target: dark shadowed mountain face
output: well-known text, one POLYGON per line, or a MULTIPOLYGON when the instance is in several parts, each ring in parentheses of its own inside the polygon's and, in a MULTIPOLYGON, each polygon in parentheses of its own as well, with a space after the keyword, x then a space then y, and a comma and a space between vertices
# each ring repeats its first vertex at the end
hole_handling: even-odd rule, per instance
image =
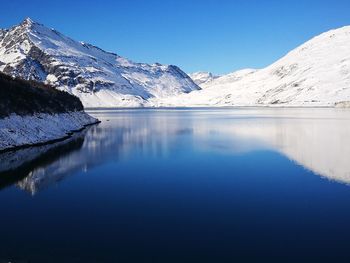
POLYGON ((13 78, 4 74, 0 73, 0 118, 5 117, 13 113, 20 115, 30 115, 34 113, 59 113, 83 110, 83 106, 78 98, 63 91, 59 91, 54 88, 35 81, 27 81, 13 78))
POLYGON ((84 105, 93 107, 104 106, 136 106, 147 105, 151 99, 190 92, 200 88, 182 70, 175 66, 162 65, 157 63, 151 65, 147 64, 135 63, 112 53, 106 52, 92 45, 75 41, 52 29, 48 28, 27 18, 19 25, 7 30, 0 31, 0 71, 10 75, 29 80, 34 80, 47 83, 76 95, 81 99, 84 105))

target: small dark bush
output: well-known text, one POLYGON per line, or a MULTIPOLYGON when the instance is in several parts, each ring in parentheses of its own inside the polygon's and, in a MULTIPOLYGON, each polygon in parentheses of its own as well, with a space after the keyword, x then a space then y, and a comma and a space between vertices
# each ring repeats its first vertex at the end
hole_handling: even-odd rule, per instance
POLYGON ((57 90, 50 86, 34 81, 28 81, 20 79, 15 79, 10 76, 0 73, 0 119, 14 113, 21 115, 31 115, 34 113, 61 113, 71 111, 79 111, 84 109, 80 99, 66 92, 57 90))

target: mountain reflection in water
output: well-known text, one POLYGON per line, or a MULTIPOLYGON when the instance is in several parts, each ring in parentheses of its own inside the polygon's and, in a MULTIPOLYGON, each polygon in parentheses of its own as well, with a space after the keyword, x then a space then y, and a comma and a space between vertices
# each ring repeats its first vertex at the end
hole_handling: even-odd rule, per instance
POLYGON ((33 194, 47 187, 60 181, 67 176, 74 175, 76 171, 87 171, 91 168, 110 161, 126 160, 133 155, 140 155, 149 158, 158 158, 162 162, 162 156, 168 156, 173 153, 181 154, 188 148, 203 152, 218 152, 232 155, 243 154, 254 151, 267 150, 276 151, 313 172, 329 179, 345 183, 350 183, 350 163, 348 159, 350 155, 350 111, 338 109, 221 109, 135 110, 116 110, 92 111, 90 113, 103 121, 100 125, 91 127, 82 133, 76 134, 69 140, 50 145, 31 148, 0 154, 0 189, 15 183, 22 189, 33 194), (179 138, 187 138, 179 143, 179 138))

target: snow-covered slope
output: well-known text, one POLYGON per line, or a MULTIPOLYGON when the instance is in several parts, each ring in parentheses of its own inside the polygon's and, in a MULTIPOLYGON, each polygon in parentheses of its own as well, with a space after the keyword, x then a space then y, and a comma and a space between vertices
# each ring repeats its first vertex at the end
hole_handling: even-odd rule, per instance
POLYGON ((47 143, 58 140, 69 138, 72 132, 80 130, 89 125, 96 124, 98 120, 90 116, 83 111, 79 111, 75 112, 59 113, 54 114, 42 113, 37 113, 33 115, 20 116, 15 114, 9 116, 5 118, 0 119, 0 151, 14 149, 21 147, 47 143))
POLYGON ((350 26, 348 26, 327 32, 316 37, 297 48, 278 61, 264 69, 253 71, 242 71, 223 76, 208 83, 203 86, 203 90, 193 92, 188 95, 182 95, 156 102, 160 106, 236 106, 263 105, 298 106, 333 106, 339 102, 343 102, 350 101, 350 26))
POLYGON ((200 88, 186 74, 177 67, 157 64, 152 65, 135 63, 115 54, 107 52, 89 44, 77 42, 54 30, 37 23, 28 18, 19 25, 7 30, 0 30, 0 71, 13 76, 45 82, 78 96, 86 107, 139 106, 147 105, 148 98, 159 98, 191 92, 200 88))

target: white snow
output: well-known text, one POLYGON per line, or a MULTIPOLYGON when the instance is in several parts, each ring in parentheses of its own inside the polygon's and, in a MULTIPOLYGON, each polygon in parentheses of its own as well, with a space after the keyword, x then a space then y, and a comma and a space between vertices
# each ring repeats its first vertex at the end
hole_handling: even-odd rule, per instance
POLYGON ((327 32, 316 37, 294 50, 278 61, 264 69, 258 70, 246 70, 232 73, 221 77, 202 85, 203 90, 199 91, 195 91, 189 94, 167 98, 154 102, 158 106, 254 106, 268 105, 291 106, 334 106, 337 102, 346 101, 350 101, 350 26, 349 26, 327 32))
POLYGON ((206 84, 207 84, 220 77, 221 76, 214 75, 210 72, 196 72, 188 75, 193 79, 195 83, 203 88, 205 88, 206 84))
MULTIPOLYGON (((14 75, 27 79, 35 78, 36 73, 38 81, 45 81, 60 89, 65 90, 81 98, 85 107, 92 107, 141 106, 147 103, 148 99, 152 97, 158 98, 190 92, 199 88, 192 79, 178 68, 174 66, 155 64, 150 65, 142 63, 136 63, 112 53, 106 52, 92 45, 75 41, 54 30, 27 19, 19 25, 10 29, 0 41, 0 65, 4 63, 16 69, 14 75), (36 48, 42 51, 48 59, 38 62, 46 64, 42 67, 38 65, 30 65, 30 70, 17 70, 25 61, 33 59, 32 48, 36 48), (8 46, 9 38, 16 43, 12 46, 8 46)), ((5 70, 2 66, 0 70, 5 70)))
POLYGON ((40 143, 44 143, 67 137, 70 132, 82 129, 87 125, 92 124, 98 121, 84 112, 70 112, 68 113, 52 114, 42 113, 38 113, 31 116, 20 116, 14 114, 6 118, 0 119, 0 151, 21 146, 32 145, 40 143))
POLYGON ((48 76, 47 74, 46 81, 50 83, 54 83, 58 80, 56 76, 52 74, 49 74, 48 76))
POLYGON ((184 73, 175 66, 136 63, 112 53, 106 52, 92 45, 75 41, 54 30, 27 19, 20 25, 0 32, 0 70, 5 70, 6 65, 15 68, 14 75, 25 78, 32 78, 35 74, 37 79, 48 82, 59 89, 68 91, 81 99, 85 107, 139 107, 148 106, 152 107, 167 106, 272 106, 334 106, 340 102, 350 101, 350 26, 332 30, 316 37, 292 51, 272 65, 260 70, 248 69, 238 71, 222 76, 216 76, 207 72, 198 72, 191 75, 194 81, 199 84, 202 90, 184 73), (33 47, 39 48, 48 58, 45 62, 45 70, 38 65, 32 65, 25 71, 16 67, 21 63, 27 60, 33 47), (5 45, 9 39, 16 39, 12 45, 5 45))

